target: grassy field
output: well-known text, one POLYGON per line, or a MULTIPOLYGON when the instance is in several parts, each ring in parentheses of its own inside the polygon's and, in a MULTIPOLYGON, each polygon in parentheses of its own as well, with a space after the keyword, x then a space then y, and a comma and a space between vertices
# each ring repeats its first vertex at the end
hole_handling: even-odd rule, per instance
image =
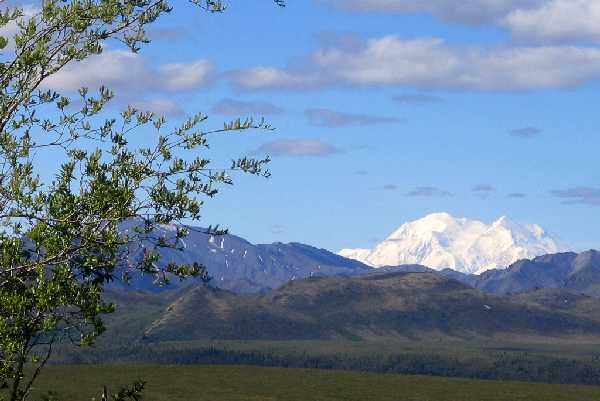
POLYGON ((56 390, 61 401, 87 401, 98 395, 103 384, 108 383, 115 385, 130 383, 140 378, 148 382, 144 399, 148 401, 373 401, 559 401, 591 401, 600 399, 600 387, 486 381, 332 371, 297 369, 267 368, 235 366, 177 366, 155 365, 81 365, 77 366, 50 366, 44 373, 36 387, 33 399, 39 399, 40 395, 49 389, 56 390))
POLYGON ((564 357, 579 359, 594 356, 600 358, 600 343, 597 337, 594 342, 590 339, 572 338, 568 341, 558 338, 556 342, 534 342, 522 337, 517 341, 512 341, 502 338, 479 340, 458 340, 452 341, 446 338, 437 340, 430 338, 413 340, 390 337, 383 337, 378 339, 372 339, 368 341, 354 341, 342 340, 326 341, 312 340, 266 341, 254 340, 244 341, 237 340, 230 341, 222 340, 164 342, 155 344, 157 348, 170 345, 192 350, 205 347, 211 347, 244 351, 254 351, 278 354, 295 353, 299 354, 306 353, 313 355, 348 354, 358 358, 371 355, 418 354, 426 353, 450 356, 471 356, 475 357, 495 352, 527 353, 532 355, 564 357))
POLYGON ((147 343, 137 341, 121 342, 113 347, 98 347, 57 353, 54 358, 55 362, 63 364, 94 365, 112 364, 116 365, 139 364, 170 365, 247 365, 269 367, 315 368, 364 372, 452 377, 469 379, 506 380, 563 384, 600 385, 600 344, 582 343, 576 345, 577 339, 571 344, 556 343, 550 344, 523 341, 518 343, 501 340, 486 343, 475 341, 435 341, 431 339, 420 341, 386 338, 378 341, 204 341, 147 343))

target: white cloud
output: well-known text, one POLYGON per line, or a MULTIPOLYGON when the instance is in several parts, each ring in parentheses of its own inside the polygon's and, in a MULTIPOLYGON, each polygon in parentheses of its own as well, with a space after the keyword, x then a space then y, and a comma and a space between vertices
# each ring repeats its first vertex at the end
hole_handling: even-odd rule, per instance
POLYGON ((273 67, 261 67, 237 72, 233 78, 235 84, 244 89, 311 89, 337 85, 390 86, 410 86, 425 89, 462 89, 488 91, 513 91, 570 87, 600 79, 600 49, 592 47, 560 46, 479 48, 450 46, 438 38, 404 40, 396 35, 365 40, 360 47, 344 48, 329 47, 319 49, 309 56, 307 63, 299 68, 280 69, 273 67))
POLYGON ((159 67, 160 77, 164 80, 163 83, 164 87, 172 91, 177 91, 193 89, 205 85, 214 69, 212 63, 206 60, 199 60, 189 63, 167 64, 159 67))
POLYGON ((153 68, 143 56, 123 50, 110 50, 96 56, 90 57, 82 61, 73 63, 44 81, 44 86, 55 90, 64 91, 75 90, 83 86, 94 88, 104 85, 117 91, 135 91, 137 95, 141 92, 160 91, 175 91, 192 90, 208 84, 214 68, 207 60, 200 60, 185 64, 168 64, 153 68))
POLYGON ((587 41, 600 42, 600 1, 596 0, 432 0, 324 0, 336 8, 344 11, 407 14, 428 14, 447 22, 471 25, 484 24, 493 24, 505 27, 518 39, 546 43, 555 42, 570 42, 587 41))
POLYGON ((296 89, 315 88, 321 86, 321 79, 317 76, 307 73, 299 74, 295 72, 290 72, 272 67, 262 66, 249 69, 236 71, 232 74, 235 83, 240 87, 245 89, 249 89, 280 88, 296 89))
POLYGON ((535 9, 520 9, 512 12, 504 18, 503 24, 510 29, 515 37, 526 40, 546 42, 550 41, 563 42, 583 40, 600 43, 600 0, 552 0, 535 9))
POLYGON ((44 81, 44 86, 57 90, 76 90, 83 86, 96 87, 102 84, 112 87, 127 87, 141 85, 149 79, 149 73, 143 58, 139 55, 126 51, 107 51, 100 55, 91 57, 79 62, 72 63, 57 73, 51 76, 44 81))

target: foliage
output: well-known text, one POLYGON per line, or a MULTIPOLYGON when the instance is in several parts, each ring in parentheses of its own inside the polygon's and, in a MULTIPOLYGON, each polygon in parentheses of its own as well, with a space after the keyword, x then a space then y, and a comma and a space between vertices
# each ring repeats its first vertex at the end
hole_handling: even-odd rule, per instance
MULTIPOLYGON (((161 248, 177 246, 177 242, 187 234, 185 229, 178 229, 174 241, 151 237, 155 225, 200 219, 204 198, 214 198, 220 184, 232 185, 231 173, 236 171, 268 177, 267 160, 244 158, 233 160, 228 168, 215 167, 201 152, 209 146, 209 135, 252 129, 272 129, 265 121, 237 120, 218 129, 205 129, 206 115, 198 114, 178 126, 172 126, 163 117, 129 107, 117 117, 104 117, 105 107, 115 94, 102 86, 96 95, 82 87, 75 96, 42 89, 44 80, 71 64, 101 53, 108 40, 116 41, 136 53, 148 41, 144 28, 172 9, 166 0, 45 0, 32 14, 18 8, 7 8, 0 14, 0 28, 15 35, 0 38, 1 57, 0 64, 0 387, 7 388, 9 401, 26 399, 32 384, 50 356, 55 343, 66 339, 87 346, 105 330, 100 315, 114 311, 114 306, 103 301, 103 285, 115 279, 128 280, 130 269, 156 276, 158 284, 164 284, 172 277, 207 276, 205 267, 197 264, 161 267, 156 264, 161 248), (51 183, 43 179, 40 157, 63 161, 51 183), (128 244, 144 241, 149 244, 141 260, 129 260, 127 252, 128 244), (149 146, 137 146, 132 138, 141 132, 157 141, 149 146), (122 225, 131 220, 139 223, 124 233, 122 225), (32 377, 25 378, 25 365, 34 365, 32 377)), ((211 13, 222 11, 225 6, 220 0, 190 1, 211 13)))

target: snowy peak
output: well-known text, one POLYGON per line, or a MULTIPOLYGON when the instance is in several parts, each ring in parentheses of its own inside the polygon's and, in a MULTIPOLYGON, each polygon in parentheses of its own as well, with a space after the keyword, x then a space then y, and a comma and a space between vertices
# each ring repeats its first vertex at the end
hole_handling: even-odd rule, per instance
POLYGON ((465 273, 480 273, 490 269, 506 267, 520 259, 530 258, 544 254, 555 253, 565 250, 559 242, 544 231, 540 226, 532 224, 525 225, 510 221, 507 217, 503 217, 490 224, 475 220, 454 217, 447 213, 435 213, 418 220, 403 224, 385 240, 372 249, 345 249, 339 252, 340 255, 357 260, 375 267, 391 266, 407 264, 420 264, 436 269, 450 268, 465 273))
POLYGON ((349 259, 353 259, 359 261, 366 259, 370 254, 372 251, 369 249, 365 249, 359 248, 357 249, 343 249, 338 252, 338 255, 342 256, 349 259))

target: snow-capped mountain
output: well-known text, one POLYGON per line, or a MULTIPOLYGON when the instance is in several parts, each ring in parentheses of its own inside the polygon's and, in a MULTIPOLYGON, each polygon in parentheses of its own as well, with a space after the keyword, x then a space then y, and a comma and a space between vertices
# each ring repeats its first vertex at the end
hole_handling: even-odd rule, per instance
POLYGON ((342 249, 339 255, 357 260, 374 267, 392 266, 408 264, 420 264, 435 269, 449 268, 464 273, 477 274, 495 268, 505 268, 516 261, 525 258, 532 258, 540 255, 560 252, 566 250, 559 241, 544 231, 540 226, 532 224, 525 225, 509 221, 505 216, 490 224, 464 218, 456 218, 446 213, 436 213, 415 221, 406 223, 373 249, 342 249))

